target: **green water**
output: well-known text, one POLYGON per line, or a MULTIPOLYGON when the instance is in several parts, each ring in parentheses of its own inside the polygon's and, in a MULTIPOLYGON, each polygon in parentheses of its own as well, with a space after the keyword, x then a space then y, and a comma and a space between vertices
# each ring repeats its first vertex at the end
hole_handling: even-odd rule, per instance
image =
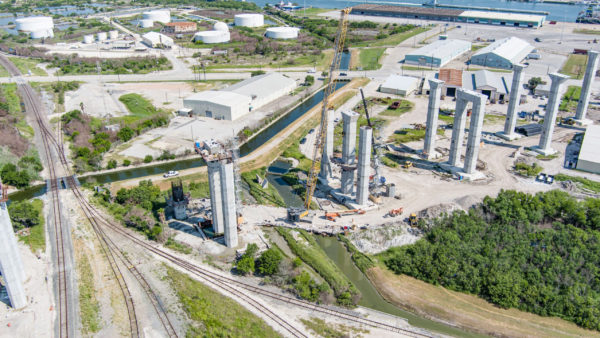
POLYGON ((387 302, 377 291, 366 276, 356 267, 351 259, 350 255, 343 244, 334 237, 315 236, 316 241, 327 254, 353 283, 358 289, 362 295, 359 305, 407 319, 412 326, 419 327, 437 333, 459 337, 484 337, 483 335, 479 335, 427 319, 418 316, 410 312, 401 309, 387 302))

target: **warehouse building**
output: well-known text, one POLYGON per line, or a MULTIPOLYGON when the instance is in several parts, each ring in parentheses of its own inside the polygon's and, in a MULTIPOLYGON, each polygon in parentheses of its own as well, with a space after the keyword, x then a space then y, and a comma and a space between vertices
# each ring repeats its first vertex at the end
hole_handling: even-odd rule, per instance
POLYGON ((184 99, 183 103, 185 107, 192 110, 192 115, 202 116, 222 120, 228 120, 232 121, 246 114, 250 111, 251 102, 251 98, 248 96, 226 91, 214 91, 210 90, 194 94, 184 99))
POLYGON ((142 42, 148 46, 152 48, 171 48, 174 44, 173 39, 163 34, 155 32, 148 32, 142 36, 142 42))
POLYGON ((191 115, 201 116, 224 120, 236 120, 249 112, 257 109, 283 96, 288 94, 296 88, 296 81, 277 73, 270 73, 262 75, 256 76, 215 92, 211 90, 192 95, 184 99, 184 107, 191 110, 191 115))
POLYGON ((195 32, 197 28, 197 24, 194 22, 171 22, 164 25, 163 32, 171 34, 194 32, 195 32))
POLYGON ((470 62, 472 64, 496 68, 508 69, 512 69, 513 64, 518 64, 527 57, 527 55, 535 48, 525 41, 516 37, 510 37, 508 38, 500 39, 476 52, 471 58, 470 62))
POLYGON ((409 53, 405 56, 405 64, 416 65, 430 67, 441 67, 443 66, 455 58, 471 50, 471 42, 460 40, 448 39, 450 40, 438 40, 430 44, 420 48, 413 52, 409 53))
POLYGON ((463 72, 463 88, 475 91, 487 96, 492 103, 507 101, 509 96, 511 83, 512 83, 512 73, 502 73, 485 70, 480 70, 472 72, 463 72))
POLYGON ((391 17, 425 20, 434 20, 470 23, 529 28, 538 28, 542 26, 545 21, 545 15, 540 15, 502 12, 473 10, 454 9, 448 8, 387 5, 367 4, 362 4, 353 7, 351 14, 360 15, 391 17))
POLYGON ((420 79, 414 77, 408 76, 394 75, 390 75, 380 87, 379 92, 397 95, 406 96, 413 92, 417 89, 420 79))
POLYGON ((462 88, 463 82, 463 71, 458 69, 449 69, 440 69, 438 76, 438 79, 445 82, 443 83, 441 95, 451 97, 455 97, 457 89, 462 88))
POLYGON ((585 133, 577 164, 577 169, 580 170, 598 174, 600 174, 600 125, 589 125, 585 133))

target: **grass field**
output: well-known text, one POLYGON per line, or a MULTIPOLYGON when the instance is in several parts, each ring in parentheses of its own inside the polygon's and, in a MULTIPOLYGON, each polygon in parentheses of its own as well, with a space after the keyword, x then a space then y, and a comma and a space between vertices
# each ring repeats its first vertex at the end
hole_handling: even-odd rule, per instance
POLYGON ((412 110, 414 105, 413 103, 407 100, 399 100, 401 101, 399 107, 396 109, 389 109, 389 108, 379 114, 379 115, 383 116, 396 117, 400 116, 403 114, 412 110))
POLYGON ((132 93, 123 95, 118 99, 127 107, 131 114, 137 117, 148 117, 153 115, 159 112, 159 111, 150 101, 139 94, 132 93))
POLYGON ((250 189, 250 194, 256 200, 258 204, 275 206, 284 207, 286 206, 285 202, 278 192, 273 186, 269 184, 264 190, 257 180, 257 175, 262 179, 266 179, 266 168, 262 168, 242 173, 242 180, 248 184, 250 189))
POLYGON ((40 221, 38 225, 31 227, 29 235, 19 236, 20 241, 27 244, 32 252, 35 253, 39 250, 41 252, 45 252, 46 245, 45 238, 45 222, 43 208, 43 203, 41 199, 36 199, 32 201, 33 208, 39 213, 40 217, 40 221))
POLYGON ((566 91, 562 98, 562 100, 559 106, 559 111, 568 111, 573 112, 576 110, 578 102, 581 92, 581 86, 568 86, 566 91))
POLYGON ((376 47, 391 46, 395 46, 408 39, 414 36, 427 31, 431 28, 428 27, 419 27, 409 31, 397 34, 392 35, 386 38, 380 40, 361 43, 354 45, 354 47, 376 47))
POLYGON ((555 317, 543 317, 514 309, 502 309, 476 296, 458 292, 424 282, 405 275, 397 275, 383 266, 378 266, 368 271, 367 275, 384 298, 395 305, 429 318, 447 323, 465 329, 487 335, 498 336, 524 337, 528 336, 545 337, 598 337, 600 333, 580 328, 574 324, 555 317))
POLYGON ((563 65, 559 72, 563 74, 571 76, 571 78, 576 79, 582 79, 585 72, 585 68, 587 64, 587 55, 571 54, 563 65))
MULTIPOLYGON (((390 137, 389 142, 392 142, 396 144, 409 143, 407 142, 418 141, 424 139, 426 131, 425 129, 416 130, 418 129, 402 129, 397 131, 390 137)), ((444 135, 444 129, 438 129, 438 135, 444 135)))
POLYGON ((584 34, 593 35, 600 35, 600 30, 590 29, 574 29, 573 32, 574 33, 584 34))
POLYGON ((88 257, 84 254, 79 259, 77 266, 78 268, 79 278, 78 283, 79 295, 80 315, 82 327, 82 331, 89 334, 97 332, 100 330, 100 306, 95 296, 96 292, 94 284, 94 277, 88 257))
POLYGON ((360 51, 358 63, 357 68, 364 70, 375 70, 381 68, 380 60, 382 56, 386 49, 387 48, 371 48, 367 49, 361 49, 360 51))
POLYGON ((225 296, 188 276, 170 267, 166 267, 167 273, 166 279, 171 287, 176 293, 184 311, 193 323, 189 325, 186 333, 186 337, 282 337, 261 319, 230 298, 225 296))
POLYGON ((554 178, 558 181, 565 181, 569 180, 575 182, 581 187, 592 191, 596 193, 600 193, 600 182, 589 180, 590 179, 575 176, 571 176, 563 174, 557 174, 554 178))
POLYGON ((32 75, 39 76, 47 76, 48 74, 42 69, 36 66, 40 63, 37 60, 33 59, 22 58, 16 57, 9 57, 10 61, 19 69, 22 74, 28 74, 29 71, 31 71, 32 75))

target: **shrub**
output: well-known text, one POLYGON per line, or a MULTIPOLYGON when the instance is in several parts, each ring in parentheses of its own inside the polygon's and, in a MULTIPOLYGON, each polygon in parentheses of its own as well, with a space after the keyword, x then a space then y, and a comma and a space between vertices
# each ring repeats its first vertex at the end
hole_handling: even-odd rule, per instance
POLYGON ((259 272, 264 275, 272 275, 278 272, 280 262, 281 262, 282 258, 281 254, 275 249, 271 248, 263 252, 257 260, 258 268, 259 272))
POLYGON ((113 159, 111 160, 109 160, 107 164, 107 169, 113 169, 117 167, 117 161, 113 159))
POLYGON ((132 162, 128 159, 124 159, 123 162, 123 166, 127 166, 126 167, 130 165, 131 163, 132 162))
POLYGON ((146 155, 144 158, 144 163, 149 163, 153 161, 153 157, 150 155, 146 155))

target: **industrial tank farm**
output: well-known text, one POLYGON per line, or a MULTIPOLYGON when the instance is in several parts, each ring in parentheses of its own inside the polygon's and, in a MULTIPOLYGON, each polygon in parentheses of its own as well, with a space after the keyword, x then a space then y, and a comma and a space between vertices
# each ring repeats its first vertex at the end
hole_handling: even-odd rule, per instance
POLYGON ((154 21, 150 19, 143 19, 139 21, 139 26, 142 28, 149 28, 153 26, 154 25, 154 21))
POLYGON ((52 17, 46 17, 40 16, 38 17, 30 17, 20 18, 16 19, 16 29, 21 32, 30 33, 30 37, 34 39, 43 38, 54 37, 53 30, 54 26, 52 17))
POLYGON ((223 43, 230 41, 230 36, 229 27, 223 22, 216 22, 213 27, 214 30, 210 31, 205 31, 197 32, 194 36, 194 41, 201 41, 208 44, 223 43))
POLYGON ((252 27, 262 27, 264 24, 264 16, 261 14, 239 14, 234 16, 234 22, 235 26, 252 27))
POLYGON ((142 15, 142 19, 156 21, 160 22, 164 24, 168 23, 171 21, 170 12, 169 10, 154 10, 156 11, 152 11, 144 12, 142 15))
POLYGON ((266 37, 274 39, 294 39, 298 38, 299 28, 291 27, 274 27, 270 28, 267 28, 266 33, 265 32, 266 37))

